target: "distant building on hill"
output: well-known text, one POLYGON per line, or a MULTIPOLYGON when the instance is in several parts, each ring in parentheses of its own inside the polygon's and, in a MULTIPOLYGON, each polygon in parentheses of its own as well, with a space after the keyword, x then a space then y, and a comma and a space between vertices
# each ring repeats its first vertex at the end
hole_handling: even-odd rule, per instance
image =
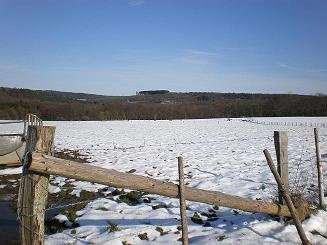
POLYGON ((171 92, 168 90, 149 90, 147 91, 140 91, 136 92, 136 95, 151 95, 166 94, 171 92))

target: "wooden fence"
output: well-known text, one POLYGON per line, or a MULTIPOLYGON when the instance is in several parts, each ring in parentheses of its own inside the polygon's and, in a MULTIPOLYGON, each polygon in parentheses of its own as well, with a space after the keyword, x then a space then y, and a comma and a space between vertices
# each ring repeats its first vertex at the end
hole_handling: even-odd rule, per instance
MULTIPOLYGON (((280 200, 280 204, 249 199, 223 193, 216 191, 211 191, 188 187, 183 187, 183 180, 180 179, 180 185, 134 174, 121 172, 114 170, 102 168, 73 161, 61 159, 51 156, 51 150, 53 147, 55 127, 31 126, 28 129, 27 145, 24 159, 23 172, 19 191, 18 204, 18 216, 20 220, 21 244, 44 244, 44 215, 48 192, 47 191, 50 175, 54 175, 102 184, 118 188, 123 188, 145 192, 173 198, 180 198, 181 205, 185 207, 184 200, 199 202, 242 210, 249 212, 257 212, 286 217, 294 217, 294 212, 290 212, 290 207, 283 204, 283 200, 285 192, 283 188, 287 187, 288 178, 285 174, 287 162, 287 139, 284 132, 275 133, 275 144, 278 162, 278 173, 285 185, 280 187, 282 196, 280 200)), ((303 211, 296 213, 302 221, 308 213, 303 211)), ((179 159, 179 166, 182 167, 182 159, 179 159)), ((187 226, 184 225, 183 231, 187 231, 187 226)), ((183 235, 183 242, 188 239, 183 235)), ((179 168, 180 176, 183 175, 179 168)), ((183 207, 180 212, 183 213, 183 207)))
POLYGON ((269 121, 265 121, 250 119, 242 119, 243 122, 247 122, 256 124, 267 125, 285 126, 294 126, 313 127, 318 127, 323 128, 327 127, 327 123, 317 122, 318 123, 310 122, 287 122, 269 121))

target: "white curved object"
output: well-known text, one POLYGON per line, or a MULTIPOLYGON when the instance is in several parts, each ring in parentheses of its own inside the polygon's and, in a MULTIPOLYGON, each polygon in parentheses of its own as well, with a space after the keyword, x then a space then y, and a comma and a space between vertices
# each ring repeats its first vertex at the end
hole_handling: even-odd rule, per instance
POLYGON ((0 135, 0 156, 3 156, 13 152, 20 148, 23 145, 22 136, 16 135, 0 135))

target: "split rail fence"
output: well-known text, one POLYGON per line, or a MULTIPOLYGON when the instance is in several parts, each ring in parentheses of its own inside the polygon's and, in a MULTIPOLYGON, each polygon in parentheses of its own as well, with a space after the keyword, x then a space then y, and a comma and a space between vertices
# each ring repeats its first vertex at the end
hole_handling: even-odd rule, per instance
MULTIPOLYGON (((267 150, 265 152, 268 164, 274 174, 280 190, 280 203, 267 202, 240 197, 216 191, 211 191, 184 186, 183 173, 183 159, 178 157, 179 172, 180 180, 179 185, 172 183, 130 173, 126 173, 98 167, 69 160, 62 159, 51 156, 51 152, 53 147, 55 127, 43 126, 29 126, 26 149, 23 166, 23 172, 20 185, 18 201, 18 215, 20 222, 21 244, 44 244, 44 216, 48 193, 49 176, 54 175, 102 184, 113 187, 130 189, 168 197, 180 199, 181 208, 183 239, 183 244, 187 244, 187 225, 185 211, 185 200, 198 202, 232 208, 242 210, 249 212, 259 212, 278 216, 291 217, 295 220, 297 225, 301 225, 299 220, 303 220, 307 216, 307 212, 300 211, 302 207, 294 208, 290 203, 290 199, 288 191, 288 182, 287 137, 286 132, 275 132, 275 145, 277 157, 277 167, 278 173, 273 172, 274 168, 271 158, 267 150)), ((303 244, 310 244, 303 233, 303 229, 297 227, 303 244)), ((322 171, 321 161, 317 158, 317 163, 318 169, 322 171)), ((322 175, 319 180, 322 181, 322 175)), ((323 190, 319 192, 323 194, 323 190)))

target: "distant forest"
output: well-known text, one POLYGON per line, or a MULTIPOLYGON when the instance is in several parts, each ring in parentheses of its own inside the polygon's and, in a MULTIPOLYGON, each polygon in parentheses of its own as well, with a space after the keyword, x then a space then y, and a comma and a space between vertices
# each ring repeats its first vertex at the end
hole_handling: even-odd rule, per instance
POLYGON ((164 90, 164 93, 153 93, 148 91, 132 96, 106 96, 90 94, 52 91, 46 91, 22 89, 0 87, 0 119, 23 119, 25 114, 30 113, 36 114, 44 120, 123 120, 154 119, 158 120, 165 119, 187 119, 208 118, 231 117, 251 117, 300 116, 327 116, 327 96, 322 95, 318 96, 314 96, 287 94, 259 94, 237 93, 205 93, 201 92, 179 93, 175 93, 164 90))

